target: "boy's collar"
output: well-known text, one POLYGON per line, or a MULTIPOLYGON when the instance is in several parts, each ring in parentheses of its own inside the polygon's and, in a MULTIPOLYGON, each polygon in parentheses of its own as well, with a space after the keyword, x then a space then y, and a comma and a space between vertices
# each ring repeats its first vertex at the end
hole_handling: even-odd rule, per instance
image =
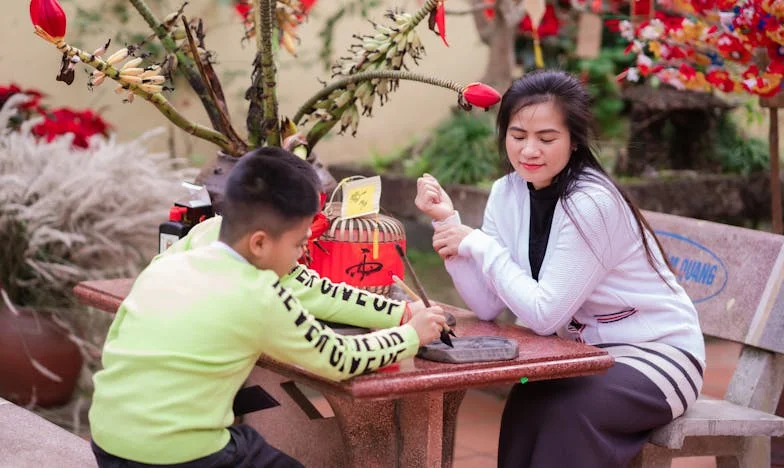
POLYGON ((217 240, 213 242, 213 245, 222 249, 226 251, 236 259, 242 262, 249 264, 248 260, 246 259, 230 246, 222 241, 217 240))

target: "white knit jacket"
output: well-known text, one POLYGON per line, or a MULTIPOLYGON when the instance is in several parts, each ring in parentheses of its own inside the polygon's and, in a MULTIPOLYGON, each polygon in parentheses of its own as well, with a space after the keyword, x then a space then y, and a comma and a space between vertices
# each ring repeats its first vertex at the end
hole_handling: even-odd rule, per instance
MULTIPOLYGON (((529 239, 530 199, 526 183, 514 173, 495 181, 486 207, 482 228, 473 230, 459 245, 459 254, 445 262, 459 294, 480 320, 493 320, 506 307, 518 317, 518 322, 541 335, 557 334, 562 337, 591 344, 660 342, 687 350, 704 365, 704 343, 694 305, 665 264, 653 238, 648 234, 649 245, 659 265, 659 270, 673 288, 664 283, 648 262, 633 214, 616 190, 583 180, 566 201, 580 228, 567 215, 560 199, 556 205, 546 252, 537 281, 532 278, 528 257, 529 239), (588 238, 587 244, 580 231, 588 238)), ((460 223, 459 213, 455 214, 442 223, 460 223)))

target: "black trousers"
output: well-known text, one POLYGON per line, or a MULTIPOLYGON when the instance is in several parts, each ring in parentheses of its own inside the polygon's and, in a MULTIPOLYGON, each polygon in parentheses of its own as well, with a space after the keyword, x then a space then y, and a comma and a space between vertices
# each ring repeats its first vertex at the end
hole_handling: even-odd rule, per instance
POLYGON ((651 430, 672 421, 672 412, 662 391, 642 373, 630 366, 617 362, 606 374, 522 384, 516 384, 509 395, 502 418, 499 442, 498 466, 503 468, 518 467, 547 468, 603 468, 626 467, 648 439, 651 430))
POLYGON ((141 463, 117 457, 106 452, 93 442, 92 448, 100 468, 242 468, 304 468, 301 463, 284 453, 266 443, 262 436, 250 426, 244 425, 236 425, 228 428, 231 438, 228 444, 221 450, 208 456, 187 462, 178 464, 158 465, 141 463))

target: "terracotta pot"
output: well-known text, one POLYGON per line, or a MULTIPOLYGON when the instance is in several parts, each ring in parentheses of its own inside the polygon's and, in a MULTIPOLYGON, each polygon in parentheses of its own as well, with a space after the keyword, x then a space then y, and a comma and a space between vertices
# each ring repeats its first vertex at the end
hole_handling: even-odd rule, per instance
POLYGON ((26 310, 20 310, 21 316, 15 315, 5 308, 0 308, 0 387, 0 396, 19 405, 27 405, 34 401, 37 406, 46 407, 67 404, 75 388, 82 366, 83 360, 79 347, 69 339, 65 332, 44 314, 34 314, 26 310), (34 367, 31 357, 60 378, 59 382, 48 377, 34 367))
MULTIPOLYGON (((195 182, 206 187, 210 195, 215 210, 219 213, 225 187, 225 183, 229 173, 239 159, 219 151, 216 158, 203 166, 195 182)), ((314 153, 308 156, 308 161, 312 164, 318 175, 322 185, 321 190, 327 193, 331 193, 337 185, 335 178, 331 175, 327 168, 318 158, 314 153)))

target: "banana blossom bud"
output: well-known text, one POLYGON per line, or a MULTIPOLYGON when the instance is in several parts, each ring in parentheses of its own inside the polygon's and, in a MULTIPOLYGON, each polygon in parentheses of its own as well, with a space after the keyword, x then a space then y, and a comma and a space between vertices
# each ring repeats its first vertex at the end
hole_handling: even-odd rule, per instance
POLYGON ((475 82, 467 85, 463 88, 462 95, 466 102, 475 106, 486 109, 498 103, 501 99, 501 94, 490 86, 482 83, 475 82))
POLYGON ((47 34, 49 38, 43 37, 52 42, 56 42, 65 36, 67 18, 61 6, 57 0, 31 0, 29 9, 32 24, 47 34))

